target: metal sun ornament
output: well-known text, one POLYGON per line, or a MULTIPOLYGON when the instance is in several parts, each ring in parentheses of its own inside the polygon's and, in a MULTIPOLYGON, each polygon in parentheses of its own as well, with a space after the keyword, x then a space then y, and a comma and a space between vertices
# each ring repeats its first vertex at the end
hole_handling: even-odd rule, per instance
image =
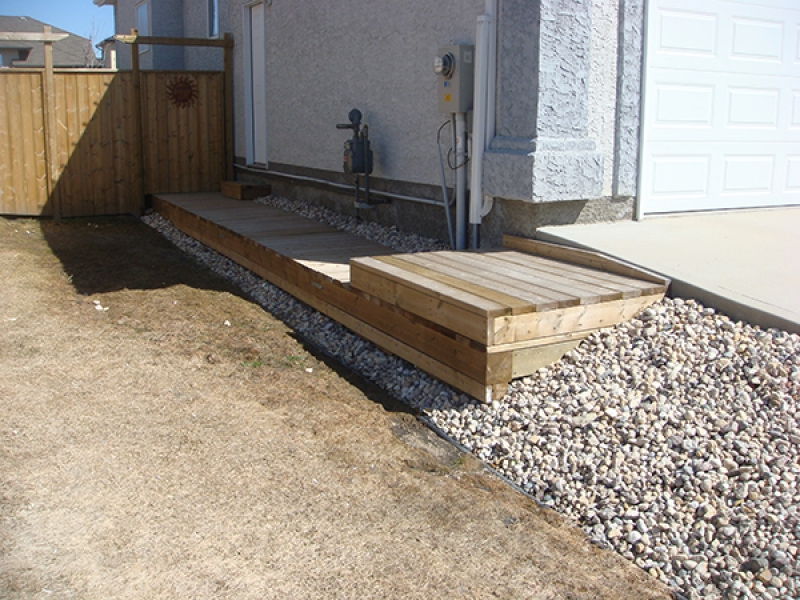
POLYGON ((181 108, 185 108, 193 105, 198 96, 198 90, 197 85, 194 79, 188 76, 182 75, 178 75, 167 84, 167 92, 173 105, 181 108))

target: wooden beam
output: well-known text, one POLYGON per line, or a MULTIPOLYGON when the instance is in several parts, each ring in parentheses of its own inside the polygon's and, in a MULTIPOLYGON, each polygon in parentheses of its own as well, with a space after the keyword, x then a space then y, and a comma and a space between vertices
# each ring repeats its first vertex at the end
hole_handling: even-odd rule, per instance
POLYGON ((0 41, 21 41, 40 42, 51 43, 61 41, 70 35, 66 33, 52 33, 51 27, 47 26, 51 31, 46 31, 42 33, 12 32, 0 32, 0 41))
POLYGON ((114 39, 126 44, 141 44, 156 45, 179 46, 191 46, 233 48, 233 41, 228 33, 221 39, 191 38, 178 38, 151 36, 140 36, 133 32, 129 35, 117 34, 114 39))
POLYGON ((233 40, 230 33, 225 33, 222 41, 225 42, 224 51, 224 132, 225 141, 224 158, 225 163, 223 172, 226 180, 231 181, 234 177, 234 146, 233 123, 234 118, 233 83, 233 40))
POLYGON ((556 336, 564 332, 588 332, 629 320, 646 307, 661 300, 665 293, 656 294, 595 304, 574 306, 546 312, 497 317, 490 324, 492 337, 488 345, 512 344, 542 337, 556 336))
MULTIPOLYGON (((44 44, 44 58, 45 68, 43 82, 43 93, 45 152, 46 158, 48 201, 50 202, 53 218, 60 220, 62 209, 57 187, 58 170, 56 145, 55 88, 53 69, 53 61, 52 42, 47 40, 44 44)), ((44 26, 43 36, 49 36, 52 31, 51 26, 44 26)))
MULTIPOLYGON (((142 110, 141 89, 141 77, 139 55, 139 44, 134 40, 131 49, 131 57, 133 88, 133 113, 137 159, 136 188, 135 194, 141 210, 144 208, 144 199, 146 191, 145 186, 145 170, 144 166, 145 162, 145 151, 142 110)), ((132 28, 131 35, 134 39, 138 38, 138 31, 132 28)))

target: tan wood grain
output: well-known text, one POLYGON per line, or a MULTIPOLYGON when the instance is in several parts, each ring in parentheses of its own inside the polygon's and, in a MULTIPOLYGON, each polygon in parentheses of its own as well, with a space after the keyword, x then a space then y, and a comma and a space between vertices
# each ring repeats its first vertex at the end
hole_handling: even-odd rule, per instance
POLYGON ((670 281, 658 275, 616 259, 594 252, 513 236, 503 235, 503 246, 518 250, 569 262, 583 265, 667 286, 670 281))

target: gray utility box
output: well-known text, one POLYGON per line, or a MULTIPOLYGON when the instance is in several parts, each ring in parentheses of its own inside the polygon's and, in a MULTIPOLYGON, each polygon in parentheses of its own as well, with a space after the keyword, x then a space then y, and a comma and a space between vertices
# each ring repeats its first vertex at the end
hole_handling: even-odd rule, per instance
POLYGON ((474 45, 451 45, 439 49, 439 57, 448 61, 452 61, 452 68, 439 72, 437 77, 438 93, 438 111, 446 114, 457 113, 465 113, 473 109, 474 56, 474 45))

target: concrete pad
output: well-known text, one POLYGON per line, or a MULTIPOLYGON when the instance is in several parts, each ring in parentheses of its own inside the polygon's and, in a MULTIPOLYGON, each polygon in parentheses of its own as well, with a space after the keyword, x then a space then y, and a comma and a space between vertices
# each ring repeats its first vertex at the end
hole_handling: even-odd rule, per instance
POLYGON ((727 314, 734 319, 746 321, 766 328, 775 327, 800 334, 800 207, 673 215, 650 217, 640 221, 546 227, 537 230, 537 239, 591 249, 619 258, 668 277, 672 280, 670 295, 696 299, 727 314))

